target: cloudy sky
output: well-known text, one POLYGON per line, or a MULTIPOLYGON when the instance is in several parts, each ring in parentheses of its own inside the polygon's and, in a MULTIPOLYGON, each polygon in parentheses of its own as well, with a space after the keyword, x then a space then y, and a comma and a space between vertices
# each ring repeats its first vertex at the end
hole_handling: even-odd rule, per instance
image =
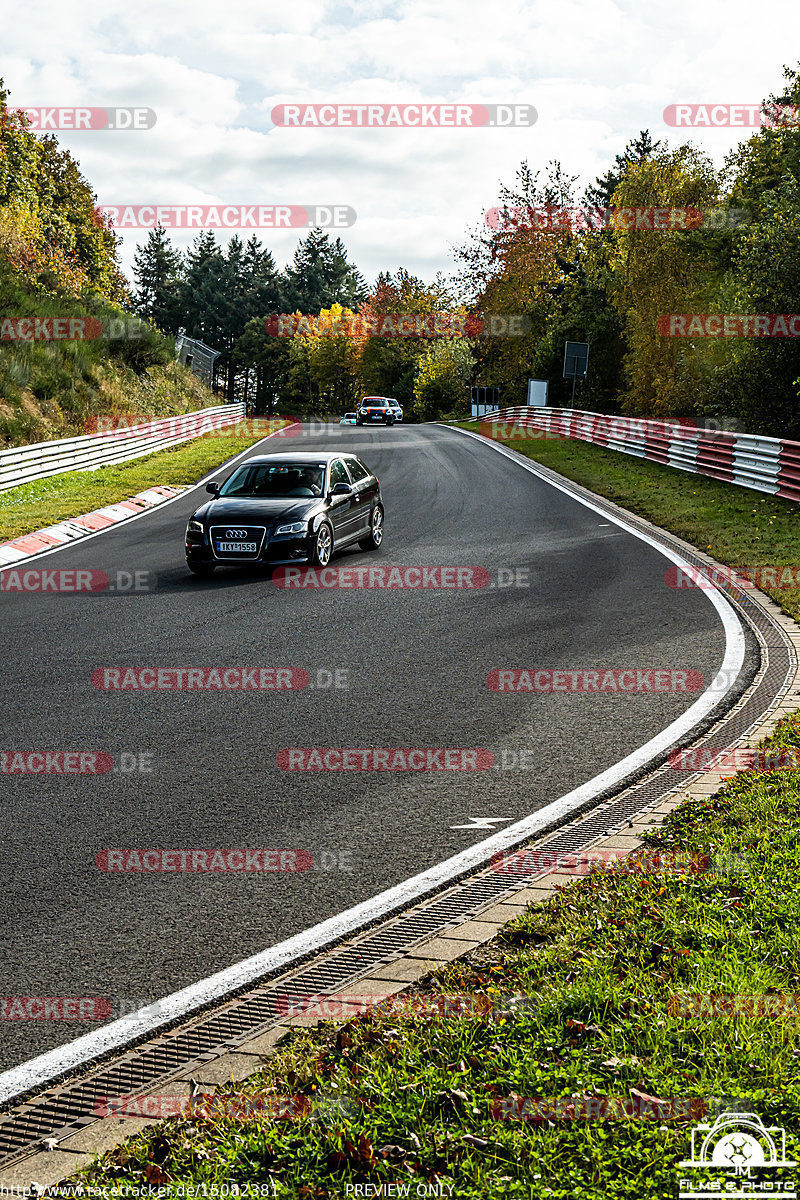
MULTIPOLYGON (((427 278, 454 267, 451 250, 497 201, 499 180, 511 183, 522 159, 542 170, 555 157, 584 185, 609 167, 615 155, 643 128, 673 144, 690 138, 718 162, 748 132, 741 128, 668 128, 663 111, 670 104, 753 105, 781 87, 783 66, 800 60, 800 2, 776 0, 760 8, 745 0, 673 0, 655 5, 636 0, 512 0, 492 6, 477 0, 407 0, 401 5, 375 0, 307 0, 303 3, 239 0, 89 5, 73 0, 32 0, 23 8, 5 1, 0 71, 14 106, 137 106, 154 110, 158 119, 150 130, 60 132, 59 139, 75 154, 103 205, 348 205, 358 217, 341 235, 354 260, 370 281, 382 269, 407 268, 427 278), (531 127, 387 128, 279 128, 270 116, 279 104, 415 104, 533 104, 539 117, 531 127)), ((299 231, 264 229, 260 235, 281 266, 293 255, 299 231)), ((125 231, 123 265, 129 273, 134 248, 146 232, 125 231)), ((194 234, 176 230, 172 240, 186 246, 194 234)))

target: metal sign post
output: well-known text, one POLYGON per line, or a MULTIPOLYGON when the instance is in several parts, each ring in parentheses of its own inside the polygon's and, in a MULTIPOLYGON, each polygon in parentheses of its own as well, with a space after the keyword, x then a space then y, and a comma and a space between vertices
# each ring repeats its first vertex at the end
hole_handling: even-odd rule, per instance
POLYGON ((566 341, 563 374, 563 378, 572 378, 572 404, 574 408, 575 384, 577 379, 585 379, 587 374, 589 347, 589 343, 566 341))
POLYGON ((475 386, 470 389, 471 395, 472 417, 483 417, 487 412, 498 410, 500 402, 500 389, 496 387, 481 387, 475 386))

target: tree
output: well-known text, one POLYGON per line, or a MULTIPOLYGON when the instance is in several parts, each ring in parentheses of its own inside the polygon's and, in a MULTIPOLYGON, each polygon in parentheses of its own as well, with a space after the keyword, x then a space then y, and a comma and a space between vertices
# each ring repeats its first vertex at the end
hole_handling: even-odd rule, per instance
POLYGON ((183 263, 181 255, 172 245, 163 226, 149 232, 147 242, 135 251, 133 272, 137 283, 135 310, 166 332, 176 333, 181 324, 180 304, 183 263))
MULTIPOLYGON (((343 413, 355 403, 359 387, 359 374, 362 339, 341 332, 329 334, 322 333, 304 338, 309 372, 316 391, 316 397, 321 409, 328 412, 343 413)), ((329 309, 323 309, 319 315, 320 326, 330 328, 332 322, 338 320, 344 323, 355 321, 356 314, 350 309, 334 303, 329 309)))
POLYGON ((414 412, 419 421, 429 421, 448 414, 462 412, 466 406, 474 362, 469 340, 464 338, 450 338, 439 342, 433 342, 420 359, 414 385, 414 412))
POLYGON ((800 129, 797 116, 792 117, 791 110, 800 111, 800 71, 786 67, 783 73, 787 84, 778 96, 772 95, 763 105, 767 118, 774 124, 766 124, 731 153, 726 160, 726 175, 731 181, 730 197, 732 205, 742 205, 758 220, 764 205, 769 203, 767 194, 789 178, 800 182, 800 129))
POLYGON ((74 296, 93 295, 117 302, 129 301, 129 290, 118 264, 118 238, 98 214, 96 196, 71 155, 51 136, 39 137, 29 130, 26 118, 8 112, 8 94, 0 79, 0 249, 4 250, 13 269, 44 291, 74 296))
POLYGON ((267 415, 277 411, 281 396, 288 384, 290 343, 284 338, 270 336, 266 333, 264 318, 258 317, 250 320, 234 345, 233 354, 237 365, 243 366, 248 373, 252 370, 255 376, 255 394, 253 400, 253 412, 257 415, 267 415))
MULTIPOLYGON (((393 396, 405 407, 412 407, 414 402, 414 386, 421 358, 428 349, 429 340, 424 336, 383 337, 376 336, 366 339, 361 358, 361 380, 364 393, 393 396)), ((410 315, 458 313, 459 309, 456 299, 439 274, 430 285, 401 267, 394 275, 387 272, 380 273, 367 301, 360 306, 359 313, 364 319, 384 315, 410 315)))
POLYGON ((567 407, 572 405, 572 381, 563 377, 565 341, 588 342, 590 347, 587 378, 577 384, 575 406, 596 411, 616 411, 623 382, 622 361, 625 349, 623 319, 608 299, 613 287, 613 277, 608 259, 610 240, 608 233, 594 232, 575 239, 566 251, 571 261, 557 256, 565 279, 552 289, 545 336, 537 344, 530 367, 530 377, 549 381, 548 402, 553 405, 567 407))
POLYGON ((567 175, 558 161, 550 163, 543 179, 524 161, 517 170, 514 187, 500 185, 501 214, 505 213, 498 228, 475 229, 468 243, 455 250, 463 266, 458 279, 471 308, 485 314, 507 314, 527 319, 528 329, 524 336, 481 338, 475 346, 476 362, 475 381, 483 385, 500 387, 505 404, 525 404, 531 363, 540 342, 547 336, 549 321, 559 306, 558 296, 567 276, 563 263, 569 264, 576 235, 568 223, 556 220, 551 227, 540 220, 543 210, 559 213, 572 207, 576 178, 567 175))
MULTIPOLYGON (((618 227, 612 231, 611 267, 614 274, 612 300, 624 322, 626 343, 624 411, 638 415, 678 416, 696 410, 692 374, 681 340, 663 336, 659 331, 659 318, 667 314, 705 311, 709 293, 721 273, 715 249, 719 240, 704 230, 661 230, 618 227)), ((690 208, 702 210, 715 206, 719 197, 719 182, 710 159, 687 143, 671 151, 663 151, 637 163, 629 163, 612 199, 615 206, 623 208, 690 208)))
POLYGON ((658 152, 664 144, 660 141, 653 142, 649 130, 640 131, 638 138, 632 138, 628 143, 622 155, 615 155, 615 166, 602 176, 595 179, 594 185, 589 185, 584 194, 584 202, 591 207, 605 208, 611 205, 612 199, 626 172, 629 165, 642 163, 658 152))
POLYGON ((292 264, 284 273, 285 298, 290 312, 298 311, 308 314, 315 314, 335 303, 354 308, 359 301, 366 298, 367 291, 364 279, 355 267, 348 262, 346 248, 339 237, 332 243, 329 235, 321 229, 312 229, 296 250, 292 264))
MULTIPOLYGON (((709 402, 718 413, 738 416, 753 430, 772 436, 800 440, 800 380, 800 346, 794 337, 711 339, 712 346, 699 345, 694 353, 710 352, 717 367, 707 383, 709 402)), ((790 176, 761 196, 759 220, 745 227, 736 238, 732 264, 721 290, 722 310, 735 313, 778 314, 797 313, 800 293, 800 184, 790 176)))
POLYGON ((197 235, 187 253, 181 288, 180 307, 185 330, 190 337, 205 341, 215 347, 222 319, 223 290, 222 281, 225 269, 225 261, 213 231, 206 231, 197 235))

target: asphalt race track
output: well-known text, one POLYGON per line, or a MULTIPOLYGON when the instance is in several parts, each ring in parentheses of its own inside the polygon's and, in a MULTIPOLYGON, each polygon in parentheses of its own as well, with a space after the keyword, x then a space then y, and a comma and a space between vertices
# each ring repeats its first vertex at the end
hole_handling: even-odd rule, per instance
MULTIPOLYGON (((457 828, 476 817, 519 819, 586 781, 652 737, 695 702, 699 693, 581 694, 500 693, 488 689, 485 677, 495 668, 663 668, 714 675, 724 653, 723 625, 704 592, 665 586, 666 558, 486 445, 442 427, 342 428, 340 438, 270 441, 263 450, 347 449, 359 453, 380 477, 386 509, 386 541, 378 555, 348 550, 332 565, 477 566, 488 570, 493 585, 471 590, 280 589, 267 573, 220 571, 209 581, 190 576, 183 562, 185 519, 206 497, 199 489, 133 522, 29 565, 50 568, 155 573, 156 587, 138 594, 0 594, 5 641, 2 687, 5 751, 104 751, 118 768, 103 775, 4 775, 0 864, 4 913, 0 997, 106 997, 109 1019, 160 998, 312 926, 487 837, 487 829, 457 828), (314 870, 274 873, 111 873, 97 869, 95 855, 107 848, 280 848, 308 850, 314 870), (92 671, 107 667, 302 667, 315 685, 292 691, 105 691, 92 686, 92 671), (477 771, 284 771, 275 763, 279 750, 293 747, 458 747, 490 750, 497 766, 477 771), (150 771, 119 771, 122 753, 128 766, 143 754, 150 771), (320 687, 338 670, 340 687, 320 687), (496 586, 516 577, 528 586, 496 586)), ((7 1069, 91 1030, 95 1023, 57 1020, 1 1021, 0 1069, 7 1069)))

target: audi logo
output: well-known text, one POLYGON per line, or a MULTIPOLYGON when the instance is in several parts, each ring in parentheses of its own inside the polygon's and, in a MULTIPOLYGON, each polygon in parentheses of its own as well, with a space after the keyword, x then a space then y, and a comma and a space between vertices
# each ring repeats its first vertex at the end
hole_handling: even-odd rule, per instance
POLYGON ((227 539, 236 539, 245 538, 247 535, 247 530, 243 529, 227 529, 225 535, 227 539))

